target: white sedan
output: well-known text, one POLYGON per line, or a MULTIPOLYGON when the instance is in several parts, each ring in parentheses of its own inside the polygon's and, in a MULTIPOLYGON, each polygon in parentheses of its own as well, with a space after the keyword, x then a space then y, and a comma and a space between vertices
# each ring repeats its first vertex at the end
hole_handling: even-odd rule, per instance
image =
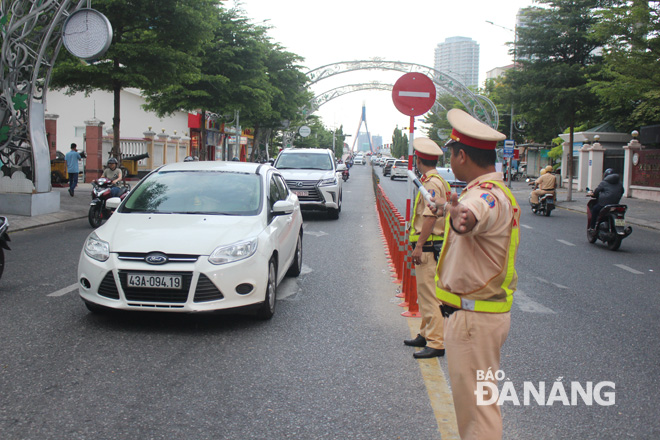
POLYGON ((185 162, 165 165, 146 176, 120 205, 119 198, 108 200, 109 205, 119 205, 108 221, 88 236, 80 256, 78 269, 79 293, 90 312, 98 312, 113 309, 171 312, 199 312, 252 306, 261 319, 270 319, 274 314, 277 286, 285 275, 298 276, 302 266, 302 217, 297 196, 289 190, 279 171, 269 165, 235 162, 185 162))

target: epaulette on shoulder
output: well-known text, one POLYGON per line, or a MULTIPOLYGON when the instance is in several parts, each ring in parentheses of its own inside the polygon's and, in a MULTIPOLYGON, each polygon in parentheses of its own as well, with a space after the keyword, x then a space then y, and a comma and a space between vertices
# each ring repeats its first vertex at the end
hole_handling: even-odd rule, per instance
POLYGON ((489 190, 493 188, 493 184, 489 182, 484 182, 479 185, 480 188, 488 189, 489 190))

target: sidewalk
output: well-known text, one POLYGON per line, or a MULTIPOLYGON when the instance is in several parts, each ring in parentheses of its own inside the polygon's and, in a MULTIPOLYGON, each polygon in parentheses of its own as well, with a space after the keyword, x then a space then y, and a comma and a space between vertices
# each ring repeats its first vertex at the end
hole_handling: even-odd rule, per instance
MULTIPOLYGON (((54 188, 52 190, 60 192, 60 212, 31 217, 16 215, 7 215, 9 222, 9 232, 24 230, 46 225, 87 217, 91 198, 91 183, 81 183, 76 189, 74 198, 68 194, 68 187, 54 188)), ((650 201, 624 197, 621 203, 628 206, 626 220, 628 224, 660 230, 660 202, 650 201)), ((566 202, 567 188, 559 188, 557 207, 563 209, 585 213, 587 201, 586 192, 573 191, 573 201, 566 202)), ((528 201, 530 188, 526 182, 512 182, 512 191, 523 209, 529 209, 528 201)), ((1 206, 0 215, 3 215, 1 206)))
MULTIPOLYGON (((627 198, 624 196, 620 203, 628 206, 626 217, 626 223, 632 225, 641 226, 657 230, 660 230, 660 202, 631 198, 627 198)), ((586 196, 586 191, 572 191, 572 202, 567 202, 567 188, 559 188, 557 191, 557 207, 563 209, 584 213, 586 216, 588 198, 586 196)), ((531 191, 531 187, 525 182, 512 182, 512 192, 523 209, 529 209, 529 195, 531 191)))

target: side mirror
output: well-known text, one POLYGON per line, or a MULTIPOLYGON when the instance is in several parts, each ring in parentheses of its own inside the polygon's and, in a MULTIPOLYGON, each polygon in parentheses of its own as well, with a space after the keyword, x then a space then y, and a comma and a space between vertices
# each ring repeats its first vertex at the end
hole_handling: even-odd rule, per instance
POLYGON ((340 172, 346 170, 347 168, 345 164, 339 164, 337 167, 337 172, 340 172))
POLYGON ((272 165, 274 164, 275 160, 276 159, 270 158, 268 161, 269 164, 272 165))
POLYGON ((278 200, 273 206, 271 213, 273 216, 288 215, 293 213, 295 207, 294 203, 289 201, 283 200, 278 200))
POLYGON ((109 198, 106 202, 106 207, 109 209, 114 210, 118 207, 122 200, 118 197, 111 197, 113 198, 109 198))

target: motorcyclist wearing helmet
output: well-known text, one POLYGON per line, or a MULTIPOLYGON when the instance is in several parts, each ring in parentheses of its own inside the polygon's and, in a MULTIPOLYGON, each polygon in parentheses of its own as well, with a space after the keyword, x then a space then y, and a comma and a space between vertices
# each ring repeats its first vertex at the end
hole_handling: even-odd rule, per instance
POLYGON ((107 163, 108 167, 104 171, 102 176, 110 180, 113 186, 111 188, 111 197, 117 197, 121 191, 121 190, 117 185, 123 178, 122 172, 120 168, 118 168, 118 160, 114 157, 109 159, 107 163))
POLYGON ((541 170, 541 175, 534 183, 534 187, 539 189, 534 189, 531 193, 530 202, 535 205, 539 204, 539 196, 551 193, 556 199, 556 179, 553 173, 553 168, 550 164, 541 170))
POLYGON ((588 194, 598 199, 591 209, 591 221, 590 228, 593 229, 595 228, 598 215, 604 206, 619 203, 624 193, 624 188, 618 173, 617 175, 611 167, 605 170, 603 176, 603 180, 594 191, 588 194))

